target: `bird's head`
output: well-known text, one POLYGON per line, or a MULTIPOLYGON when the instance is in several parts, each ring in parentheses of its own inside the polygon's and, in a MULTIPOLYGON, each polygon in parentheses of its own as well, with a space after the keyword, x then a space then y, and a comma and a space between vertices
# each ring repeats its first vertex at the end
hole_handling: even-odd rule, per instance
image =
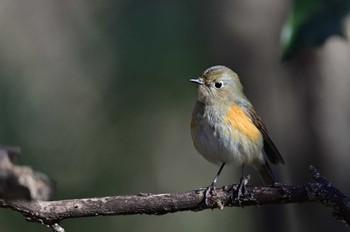
POLYGON ((230 69, 224 66, 218 65, 206 69, 200 77, 196 79, 191 79, 190 81, 199 85, 198 88, 198 101, 207 104, 225 104, 234 100, 239 97, 242 97, 243 93, 243 88, 241 84, 237 74, 230 69))

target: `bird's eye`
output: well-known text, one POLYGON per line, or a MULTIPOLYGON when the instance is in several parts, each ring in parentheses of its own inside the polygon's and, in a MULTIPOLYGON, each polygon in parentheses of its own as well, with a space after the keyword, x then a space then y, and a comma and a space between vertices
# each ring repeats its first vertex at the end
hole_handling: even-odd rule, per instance
POLYGON ((223 82, 219 81, 220 82, 215 82, 214 87, 215 85, 215 88, 219 89, 223 86, 223 82))

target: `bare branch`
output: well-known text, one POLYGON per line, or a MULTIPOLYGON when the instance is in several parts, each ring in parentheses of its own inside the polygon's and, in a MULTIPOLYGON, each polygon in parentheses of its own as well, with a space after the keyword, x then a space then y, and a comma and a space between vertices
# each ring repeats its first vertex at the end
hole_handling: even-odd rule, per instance
POLYGON ((49 225, 60 222, 64 219, 72 218, 98 216, 119 215, 148 214, 159 215, 181 211, 199 211, 210 208, 222 208, 226 206, 244 206, 283 203, 306 202, 313 201, 308 198, 308 194, 305 186, 289 186, 267 187, 246 187, 246 192, 241 198, 241 203, 233 199, 235 189, 230 186, 226 186, 222 188, 217 189, 213 192, 208 205, 203 202, 203 189, 180 193, 150 194, 142 194, 126 196, 114 196, 98 198, 76 199, 56 201, 26 201, 14 200, 8 201, 0 200, 0 206, 13 209, 21 213, 30 221, 42 223, 49 225))
POLYGON ((309 198, 314 199, 320 201, 324 205, 333 209, 333 214, 336 218, 345 222, 349 228, 350 224, 350 199, 332 185, 327 179, 320 175, 320 173, 312 166, 310 166, 310 171, 313 176, 315 182, 309 184, 307 189, 309 193, 309 198))
POLYGON ((33 170, 27 166, 23 166, 15 165, 14 162, 21 151, 18 147, 0 146, 0 198, 5 199, 12 200, 16 199, 37 200, 48 200, 52 196, 54 189, 54 183, 44 174, 33 170))
POLYGON ((310 171, 315 179, 315 183, 311 183, 306 186, 290 186, 280 185, 264 187, 251 187, 247 186, 244 194, 240 197, 240 201, 235 200, 237 185, 230 186, 226 186, 216 189, 212 192, 207 205, 203 199, 205 189, 201 189, 180 193, 173 193, 155 194, 141 193, 137 195, 121 196, 113 196, 97 198, 75 199, 55 201, 35 201, 13 200, 0 200, 0 207, 13 209, 24 215, 28 221, 37 222, 50 226, 53 230, 61 232, 65 230, 57 224, 65 219, 72 218, 100 216, 123 215, 143 214, 154 215, 160 215, 182 211, 200 211, 206 209, 220 208, 237 206, 242 207, 257 205, 314 202, 321 201, 325 206, 332 207, 334 212, 338 219, 343 219, 349 226, 349 214, 350 210, 349 198, 333 187, 325 178, 321 177, 317 170, 311 167, 310 171))

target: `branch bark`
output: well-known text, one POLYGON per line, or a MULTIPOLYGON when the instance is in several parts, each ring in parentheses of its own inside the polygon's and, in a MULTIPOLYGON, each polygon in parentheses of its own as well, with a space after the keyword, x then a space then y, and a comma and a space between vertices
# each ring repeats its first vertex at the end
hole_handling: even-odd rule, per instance
POLYGON ((311 199, 320 201, 324 206, 329 207, 333 209, 333 215, 339 220, 341 220, 346 223, 347 227, 350 228, 350 199, 343 193, 337 189, 324 177, 312 166, 310 166, 310 171, 315 181, 314 183, 310 183, 307 187, 307 190, 309 194, 309 198, 311 199))
POLYGON ((113 196, 97 198, 75 199, 55 201, 34 201, 12 200, 0 200, 0 207, 9 208, 19 212, 25 216, 28 221, 37 222, 50 226, 55 231, 65 231, 57 224, 63 220, 71 218, 101 216, 120 215, 146 214, 151 215, 160 215, 182 211, 199 211, 207 209, 230 207, 234 206, 243 207, 254 205, 279 204, 291 203, 312 202, 320 201, 326 206, 332 208, 337 218, 342 220, 348 225, 350 225, 350 209, 349 198, 336 189, 311 166, 310 171, 316 181, 305 186, 289 186, 281 185, 265 187, 251 187, 247 186, 245 193, 241 196, 240 201, 235 200, 235 192, 238 185, 226 186, 215 189, 211 194, 208 205, 203 200, 205 188, 181 193, 171 193, 157 194, 141 193, 137 195, 121 196, 113 196))

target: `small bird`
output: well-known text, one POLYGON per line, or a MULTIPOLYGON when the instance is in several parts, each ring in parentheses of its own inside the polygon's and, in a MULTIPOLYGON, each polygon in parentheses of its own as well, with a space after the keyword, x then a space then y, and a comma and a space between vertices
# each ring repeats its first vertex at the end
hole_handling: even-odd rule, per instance
POLYGON ((204 158, 210 162, 221 165, 219 170, 212 183, 207 189, 206 194, 206 202, 209 193, 215 187, 217 179, 225 165, 231 163, 242 165, 242 177, 239 186, 240 189, 244 187, 243 174, 244 165, 249 165, 254 167, 259 173, 265 184, 273 185, 277 183, 277 179, 268 163, 276 164, 280 163, 284 164, 283 158, 270 138, 268 133, 260 118, 256 113, 252 105, 243 92, 243 88, 237 74, 225 66, 218 65, 206 69, 202 75, 197 79, 191 79, 190 81, 198 84, 198 97, 192 114, 191 127, 191 134, 194 145, 196 149, 204 158))

